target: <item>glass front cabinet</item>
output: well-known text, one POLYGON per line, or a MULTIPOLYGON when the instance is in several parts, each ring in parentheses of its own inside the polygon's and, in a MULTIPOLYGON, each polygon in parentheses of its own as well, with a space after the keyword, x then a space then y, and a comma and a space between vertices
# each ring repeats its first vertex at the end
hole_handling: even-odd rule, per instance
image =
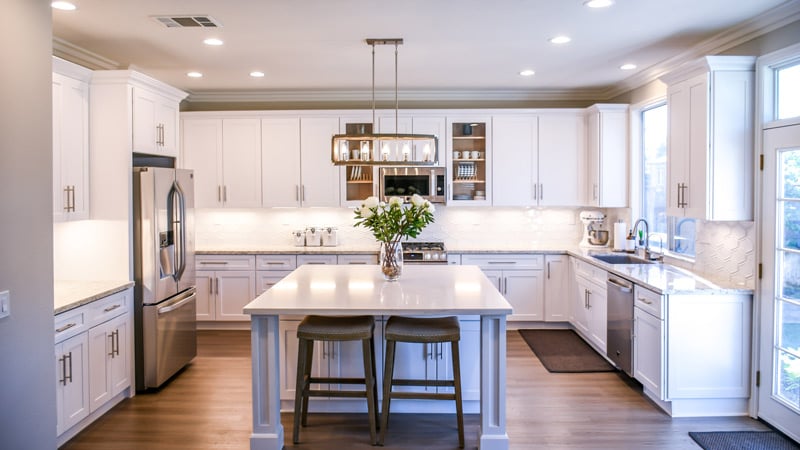
POLYGON ((491 170, 491 117, 485 117, 455 117, 447 119, 447 147, 445 151, 449 170, 448 197, 448 203, 452 205, 491 205, 491 182, 490 178, 491 170))
MULTIPOLYGON (((378 196, 378 187, 377 166, 341 166, 342 178, 341 205, 347 207, 353 207, 360 206, 364 199, 370 196, 378 196)), ((375 131, 373 125, 371 116, 355 117, 340 117, 340 133, 347 134, 370 134, 375 131)), ((356 159, 361 158, 363 153, 367 153, 371 156, 374 155, 374 149, 361 149, 356 142, 350 142, 350 159, 356 159)))

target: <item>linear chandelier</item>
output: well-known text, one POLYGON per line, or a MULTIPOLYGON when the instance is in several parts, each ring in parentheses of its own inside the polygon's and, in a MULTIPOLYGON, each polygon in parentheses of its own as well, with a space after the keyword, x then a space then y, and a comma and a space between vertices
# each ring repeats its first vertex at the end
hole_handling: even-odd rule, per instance
MULTIPOLYGON (((355 166, 374 165, 397 166, 420 165, 435 165, 438 161, 438 139, 436 135, 425 134, 375 133, 365 133, 337 134, 332 137, 332 147, 331 160, 334 165, 355 166)), ((398 90, 398 46, 403 44, 403 38, 392 38, 390 39, 366 39, 366 43, 372 47, 372 97, 373 131, 376 127, 375 112, 375 45, 395 45, 395 131, 398 131, 399 113, 398 90)))

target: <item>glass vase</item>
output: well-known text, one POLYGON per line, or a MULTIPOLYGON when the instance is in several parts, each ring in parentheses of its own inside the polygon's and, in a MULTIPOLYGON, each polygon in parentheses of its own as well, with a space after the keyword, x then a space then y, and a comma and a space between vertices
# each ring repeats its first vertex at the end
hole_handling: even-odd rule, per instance
POLYGON ((381 243, 379 264, 384 277, 388 281, 396 281, 402 275, 403 262, 402 245, 398 242, 394 243, 381 243))

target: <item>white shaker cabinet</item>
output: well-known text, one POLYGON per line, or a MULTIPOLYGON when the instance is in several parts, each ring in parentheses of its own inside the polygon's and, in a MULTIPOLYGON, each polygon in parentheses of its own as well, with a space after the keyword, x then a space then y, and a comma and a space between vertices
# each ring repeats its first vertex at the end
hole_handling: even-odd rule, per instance
POLYGON ((197 255, 196 259, 197 311, 197 319, 203 321, 250 321, 250 316, 242 313, 245 305, 252 301, 256 296, 255 290, 256 286, 255 257, 251 255, 197 255))
POLYGON ((461 256, 461 264, 466 265, 478 265, 484 273, 495 285, 500 292, 513 307, 513 314, 507 317, 509 321, 539 321, 544 320, 544 276, 543 272, 544 260, 543 255, 519 254, 466 254, 461 256))
POLYGON ((607 290, 606 286, 607 272, 590 264, 576 258, 572 258, 573 263, 572 267, 575 278, 570 315, 570 320, 578 332, 582 336, 601 353, 605 354, 607 347, 607 290))
POLYGON ((195 188, 195 206, 200 208, 219 207, 227 207, 240 208, 261 206, 261 121, 255 118, 218 118, 184 117, 182 120, 183 144, 183 157, 181 167, 194 170, 195 188))
POLYGON ((628 168, 628 104, 596 104, 586 110, 586 156, 587 163, 586 170, 586 205, 600 207, 626 207, 628 196, 627 188, 629 175, 628 168))
POLYGON ((537 205, 539 200, 538 159, 538 118, 534 115, 523 115, 519 116, 494 116, 492 120, 492 147, 494 151, 492 157, 492 205, 497 206, 524 206, 537 205))
POLYGON ((53 208, 54 221, 87 219, 89 214, 89 82, 92 71, 54 57, 53 62, 52 86, 53 118, 53 208))
POLYGON ((707 220, 753 220, 753 180, 754 56, 708 56, 688 64, 661 78, 667 85, 668 126, 667 173, 667 215, 707 220))
POLYGON ((131 357, 129 349, 132 330, 131 315, 126 313, 93 328, 88 332, 89 342, 89 348, 90 410, 94 411, 99 408, 106 402, 121 392, 131 384, 130 373, 130 365, 131 357))
POLYGON ((299 181, 299 191, 300 205, 312 207, 339 207, 340 179, 340 168, 331 164, 331 137, 339 132, 339 117, 301 117, 300 159, 301 177, 299 181))
POLYGON ((148 89, 137 86, 133 88, 133 152, 178 157, 178 129, 179 105, 180 99, 170 96, 166 96, 148 89))
POLYGON ((665 337, 666 328, 664 324, 664 304, 662 295, 635 285, 634 292, 633 356, 633 375, 643 386, 644 390, 650 392, 659 398, 665 398, 665 384, 664 359, 666 342, 665 337))
POLYGON ((299 206, 301 201, 300 126, 300 117, 295 117, 261 118, 261 130, 262 134, 261 145, 262 200, 265 207, 280 207, 299 206))
POLYGON ((88 416, 90 409, 89 382, 88 373, 88 337, 86 333, 82 333, 56 344, 55 349, 57 384, 56 398, 57 402, 57 435, 60 435, 88 416))
POLYGON ((582 114, 576 111, 568 110, 562 112, 548 112, 540 114, 538 118, 538 206, 579 206, 583 204, 583 178, 581 174, 581 162, 584 146, 584 122, 582 114))
POLYGON ((544 321, 568 321, 568 315, 570 304, 569 300, 570 296, 569 257, 566 255, 545 255, 544 308, 544 321))

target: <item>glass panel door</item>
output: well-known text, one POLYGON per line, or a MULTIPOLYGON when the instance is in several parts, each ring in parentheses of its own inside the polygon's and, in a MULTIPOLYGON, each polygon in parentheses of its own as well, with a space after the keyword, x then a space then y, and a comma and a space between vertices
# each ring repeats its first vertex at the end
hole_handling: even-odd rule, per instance
POLYGON ((762 241, 764 271, 761 289, 761 350, 760 360, 761 382, 759 388, 759 416, 797 440, 800 436, 796 424, 800 422, 800 125, 772 129, 764 131, 764 153, 765 159, 763 193, 763 220, 762 241))

